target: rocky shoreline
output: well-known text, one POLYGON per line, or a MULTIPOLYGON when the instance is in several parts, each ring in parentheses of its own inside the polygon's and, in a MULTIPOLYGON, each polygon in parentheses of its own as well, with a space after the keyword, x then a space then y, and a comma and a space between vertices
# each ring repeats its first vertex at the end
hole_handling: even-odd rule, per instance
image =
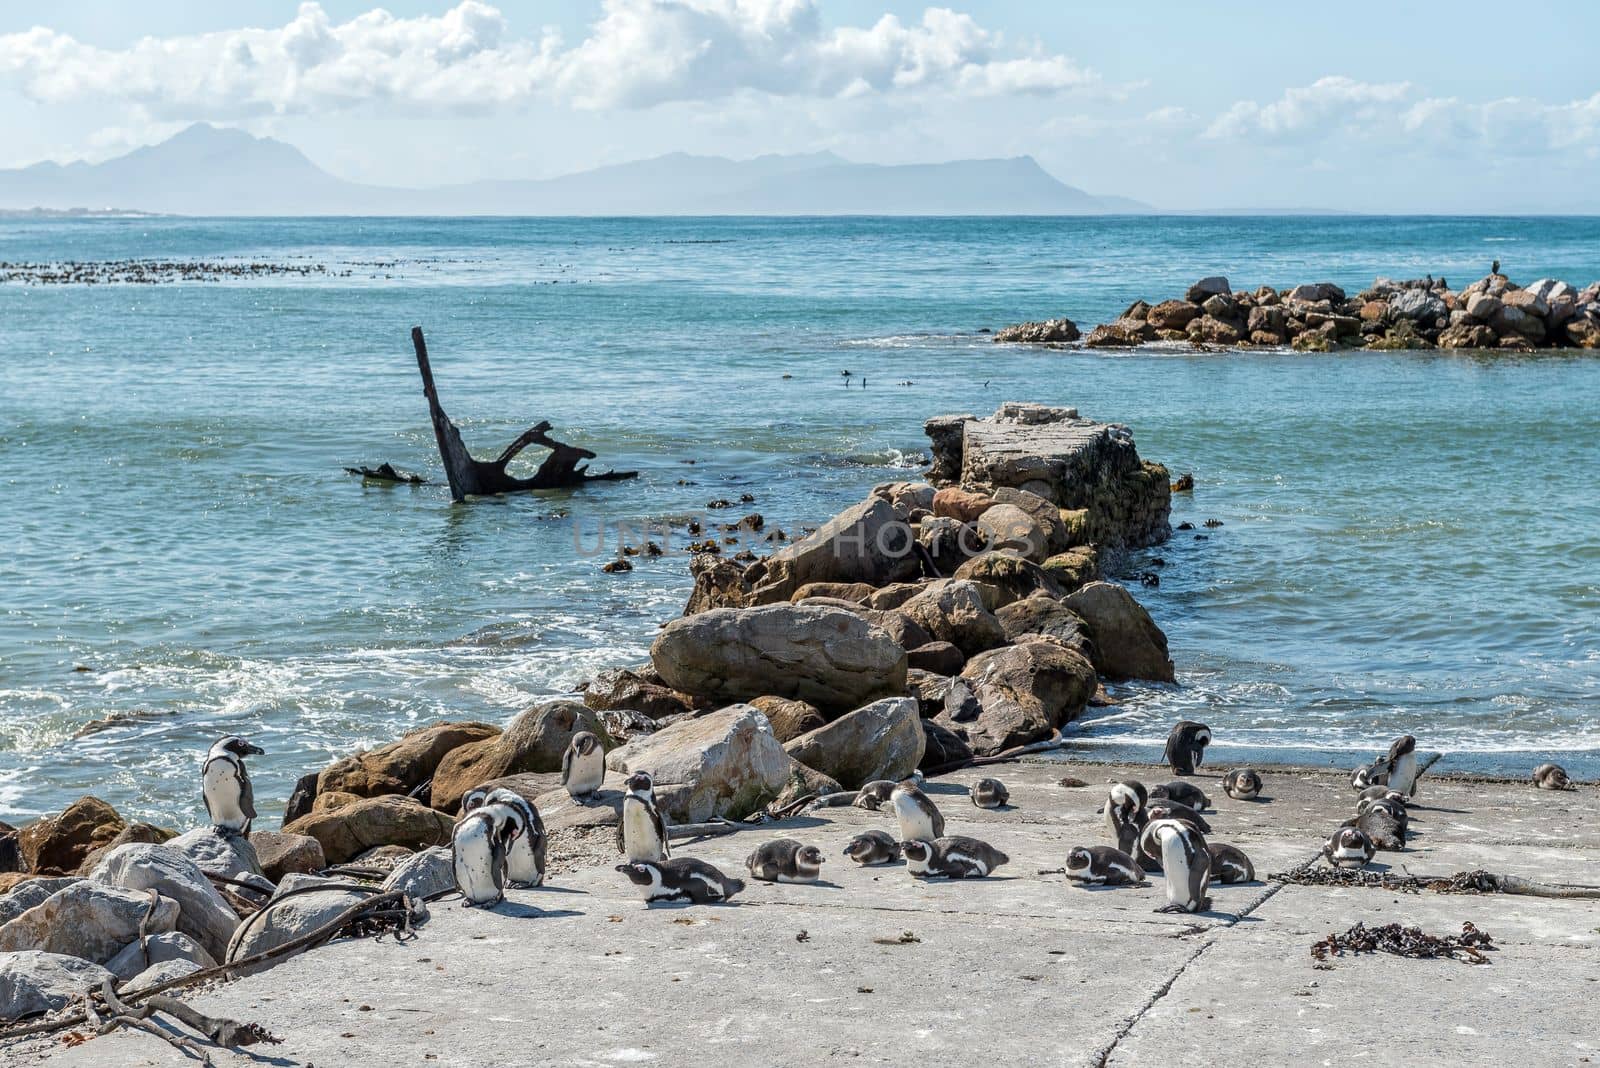
POLYGON ((1543 278, 1521 287, 1500 272, 1496 271, 1456 291, 1441 276, 1403 281, 1381 278, 1353 297, 1333 282, 1303 284, 1279 290, 1265 285, 1252 291, 1234 290, 1225 276, 1206 277, 1188 288, 1181 298, 1134 302, 1113 322, 1096 325, 1085 338, 1071 319, 1061 318, 1009 326, 993 335, 996 343, 1081 344, 1088 348, 1124 348, 1159 342, 1186 343, 1201 347, 1282 348, 1316 352, 1346 350, 1493 349, 1523 351, 1551 348, 1600 348, 1600 281, 1579 288, 1558 279, 1543 278))
POLYGON ((447 848, 463 795, 475 787, 507 786, 536 805, 551 835, 554 857, 605 859, 622 804, 620 790, 604 790, 596 803, 578 806, 558 783, 562 756, 575 733, 588 730, 602 739, 611 776, 649 769, 663 810, 674 825, 754 818, 789 811, 808 798, 858 789, 867 782, 944 769, 1051 739, 1096 700, 1100 679, 1174 680, 1164 634, 1126 589, 1100 577, 1122 554, 1169 537, 1170 488, 1166 468, 1140 459, 1128 427, 1085 419, 1070 409, 1008 402, 991 416, 947 415, 926 421, 934 459, 928 482, 887 483, 806 537, 746 564, 712 552, 692 559, 695 587, 683 616, 665 624, 651 648, 651 662, 604 671, 571 696, 537 702, 506 725, 441 721, 303 776, 287 801, 281 829, 240 836, 201 826, 183 833, 126 819, 92 795, 21 829, 0 826, 0 1021, 60 1008, 106 976, 137 987, 283 946, 361 899, 338 887, 356 877, 381 890, 410 887, 418 900, 452 886, 447 848), (328 893, 306 895, 329 878, 328 893))

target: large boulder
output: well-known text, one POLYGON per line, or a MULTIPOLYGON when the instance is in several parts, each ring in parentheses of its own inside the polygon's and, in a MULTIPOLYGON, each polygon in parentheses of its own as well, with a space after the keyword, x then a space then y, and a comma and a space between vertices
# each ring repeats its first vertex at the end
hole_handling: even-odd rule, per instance
POLYGON ((1166 636, 1143 608, 1123 586, 1105 582, 1093 582, 1067 597, 1062 602, 1086 622, 1097 656, 1094 665, 1100 673, 1114 679, 1143 679, 1162 682, 1174 682, 1174 666, 1168 654, 1166 636))
POLYGON ((630 668, 606 669, 580 688, 584 705, 597 712, 624 709, 640 712, 653 719, 694 712, 695 703, 691 697, 673 690, 653 677, 654 671, 647 666, 645 670, 630 668))
POLYGON ((1600 317, 1580 316, 1565 324, 1565 333, 1568 341, 1575 346, 1588 349, 1600 349, 1600 317))
POLYGON ((983 654, 970 660, 961 677, 971 688, 976 701, 947 701, 946 709, 934 721, 962 738, 976 754, 989 755, 1051 737, 1052 733, 1081 714, 1097 687, 1093 666, 1079 654, 1057 643, 1040 637, 983 654))
POLYGON ((1036 493, 1003 485, 995 490, 994 497, 997 504, 1014 506, 1025 512, 1032 518, 1044 535, 1046 555, 1057 553, 1069 547, 1071 531, 1062 516, 1060 508, 1052 501, 1036 493))
POLYGON ((17 838, 23 868, 37 875, 66 875, 77 871, 90 852, 108 844, 125 829, 126 823, 113 807, 98 798, 86 796, 74 802, 58 815, 41 819, 19 830, 17 838))
POLYGON ((0 954, 0 1021, 10 1022, 29 1016, 61 1009, 82 998, 86 989, 95 988, 114 977, 106 968, 83 959, 57 953, 28 950, 0 954))
POLYGON ((82 880, 72 884, 0 927, 0 953, 30 950, 65 954, 102 964, 144 933, 158 933, 174 931, 179 917, 179 906, 171 900, 143 892, 130 891, 82 880))
POLYGON ((901 693, 905 679, 905 651, 879 628, 852 612, 841 608, 784 603, 742 610, 720 609, 674 620, 664 627, 652 645, 651 656, 658 672, 672 687, 695 695, 727 700, 742 700, 761 695, 787 696, 809 702, 827 713, 849 710, 878 697, 901 693))
POLYGON ((953 579, 932 583, 923 591, 904 603, 900 610, 920 624, 935 640, 951 642, 968 657, 1005 643, 1004 631, 985 603, 982 592, 976 583, 967 580, 953 579))
POLYGON ((1096 655, 1086 622, 1058 599, 1041 593, 1010 603, 995 613, 1009 641, 1015 643, 1027 635, 1042 635, 1060 642, 1093 663, 1096 655))
POLYGON ((290 873, 311 874, 328 866, 320 842, 310 836, 278 832, 254 831, 249 840, 255 849, 265 878, 276 884, 290 873))
POLYGON ((308 835, 318 840, 329 864, 343 864, 375 846, 394 845, 415 849, 449 843, 454 823, 449 817, 411 799, 392 795, 361 800, 331 811, 315 812, 295 821, 284 829, 287 833, 308 835))
POLYGON ((816 707, 807 702, 767 695, 754 698, 749 703, 767 717, 774 735, 780 743, 785 743, 801 735, 825 725, 827 720, 816 707))
POLYGON ((264 879, 264 873, 254 846, 240 835, 221 833, 210 827, 198 827, 169 840, 166 845, 184 854, 204 872, 226 878, 250 881, 264 879))
POLYGON ((1286 301, 1300 303, 1314 303, 1325 301, 1340 303, 1346 299, 1345 290, 1329 281, 1298 285, 1283 296, 1286 301))
POLYGON ((694 584, 684 611, 685 616, 717 608, 743 607, 750 603, 751 586, 743 566, 719 554, 703 552, 692 557, 689 570, 694 584))
POLYGON ((107 853, 123 845, 135 843, 160 844, 169 841, 176 836, 175 832, 145 822, 135 822, 127 824, 107 845, 98 847, 87 854, 76 874, 85 875, 90 873, 107 853))
POLYGON ((1194 304, 1200 304, 1213 295, 1224 294, 1231 292, 1231 287, 1227 278, 1222 276, 1209 276, 1200 280, 1188 288, 1185 293, 1185 300, 1194 304))
POLYGON ((456 888, 452 848, 440 846, 419 851, 396 866, 383 882, 381 889, 385 892, 402 891, 410 895, 414 902, 420 903, 427 899, 442 895, 456 888))
MULTIPOLYGON (((142 974, 148 968, 171 961, 185 961, 195 964, 199 968, 213 968, 218 962, 213 954, 193 939, 180 931, 151 935, 142 942, 136 939, 108 961, 105 966, 117 979, 124 982, 142 974)), ((225 953, 227 943, 225 939, 222 949, 225 953)))
POLYGON ((995 343, 1069 343, 1079 339, 1080 331, 1073 321, 1065 317, 1041 321, 1031 321, 1003 328, 992 335, 995 343))
POLYGON ((6 923, 42 902, 60 890, 80 879, 76 876, 60 877, 38 877, 19 884, 0 897, 0 927, 6 923))
POLYGON ((1448 313, 1448 309, 1443 299, 1431 291, 1423 288, 1411 288, 1399 291, 1392 295, 1388 302, 1390 312, 1393 317, 1405 319, 1420 323, 1431 324, 1448 313))
POLYGON ((933 515, 922 519, 917 526, 917 541, 927 553, 940 573, 950 573, 975 552, 981 549, 982 545, 975 527, 948 516, 933 515))
POLYGON ((598 715, 582 701, 566 698, 546 700, 519 714, 502 734, 453 749, 441 760, 433 777, 430 802, 439 811, 454 812, 467 792, 486 781, 518 773, 559 771, 564 754, 575 734, 587 731, 595 734, 605 746, 610 739, 598 715))
POLYGON ((921 762, 925 743, 916 699, 908 697, 896 697, 879 700, 849 713, 829 724, 792 740, 784 746, 785 751, 796 760, 835 779, 846 789, 858 789, 867 782, 882 779, 897 781, 909 775, 921 762))
POLYGON ((118 847, 106 855, 89 878, 91 882, 131 891, 154 891, 178 904, 179 910, 176 929, 194 940, 215 958, 224 952, 240 918, 202 871, 187 855, 167 845, 136 843, 118 847))
POLYGON ((1059 595, 1064 595, 1099 577, 1098 552, 1091 546, 1077 546, 1046 560, 1042 566, 1045 571, 1061 588, 1059 595))
POLYGON ((673 823, 702 822, 716 815, 738 820, 757 810, 777 796, 789 779, 789 756, 773 734, 766 717, 751 705, 737 704, 694 719, 682 721, 649 736, 612 751, 607 757, 607 768, 622 777, 642 770, 653 776, 658 803, 673 823))
POLYGON ((408 733, 398 740, 380 748, 342 759, 321 772, 318 781, 318 794, 337 791, 363 797, 409 793, 432 777, 444 756, 456 748, 496 736, 500 733, 498 728, 479 722, 440 722, 408 733))
POLYGON ((926 482, 893 482, 876 484, 872 490, 872 495, 888 501, 901 521, 910 522, 914 516, 932 511, 936 487, 926 482))
POLYGON ((888 501, 874 495, 846 509, 812 534, 749 566, 744 577, 752 588, 749 603, 757 605, 788 601, 795 591, 806 584, 816 582, 865 582, 875 587, 917 576, 921 564, 913 549, 913 531, 888 501))
POLYGON ((997 502, 992 496, 962 489, 956 486, 948 486, 937 491, 934 498, 933 509, 934 516, 951 518, 961 523, 972 523, 997 502))
MULTIPOLYGON (((226 960, 239 960, 283 945, 331 922, 347 909, 368 899, 371 895, 363 892, 337 889, 339 882, 315 876, 294 874, 287 877, 263 909, 238 928, 228 948, 226 960)), ((268 960, 239 970, 236 974, 247 975, 270 968, 275 961, 268 960)), ((380 797, 379 802, 390 800, 380 797)))
POLYGON ((1189 323, 1200 314, 1200 309, 1196 304, 1183 300, 1168 300, 1157 304, 1147 313, 1146 321, 1157 330, 1185 330, 1189 323))
POLYGON ((970 760, 975 754, 965 740, 946 727, 930 719, 924 719, 921 724, 925 738, 924 755, 918 769, 925 772, 970 760))
POLYGON ((1038 564, 1011 554, 1000 552, 985 552, 969 560, 956 570, 953 577, 958 580, 970 581, 978 585, 982 593, 995 592, 984 600, 993 611, 1016 600, 1041 592, 1054 596, 1061 596, 1067 591, 1052 574, 1038 564))

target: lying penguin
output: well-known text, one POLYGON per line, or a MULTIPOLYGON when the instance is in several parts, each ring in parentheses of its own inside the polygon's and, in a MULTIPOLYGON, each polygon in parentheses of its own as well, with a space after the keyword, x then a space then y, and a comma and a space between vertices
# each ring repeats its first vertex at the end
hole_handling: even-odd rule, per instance
POLYGON ((1176 819, 1189 825, 1203 833, 1208 833, 1213 829, 1198 811, 1185 804, 1171 800, 1153 798, 1147 808, 1147 814, 1150 821, 1161 819, 1176 819))
POLYGON ((1179 781, 1155 785, 1149 789, 1149 798, 1175 801, 1192 809, 1197 813, 1205 811, 1210 806, 1210 800, 1201 789, 1191 784, 1179 781))
POLYGON ((646 906, 655 901, 675 901, 703 904, 727 901, 746 888, 742 880, 728 877, 712 865, 695 857, 681 857, 656 861, 631 861, 617 865, 616 870, 625 874, 631 882, 641 889, 646 906))
POLYGON ((1254 800, 1258 798, 1262 787, 1262 781, 1258 772, 1251 768, 1237 768, 1229 771, 1223 781, 1225 794, 1236 800, 1254 800))
POLYGON ((806 845, 794 839, 781 838, 763 844, 747 857, 746 866, 753 878, 763 881, 790 883, 808 883, 817 881, 824 858, 822 851, 814 845, 806 845))
POLYGON ((998 809, 1006 806, 1009 801, 1009 791, 1001 781, 991 778, 985 778, 978 781, 970 790, 970 798, 975 806, 987 809, 998 809))
POLYGON ((1377 851, 1403 851, 1407 838, 1409 821, 1408 812, 1402 795, 1396 791, 1388 791, 1383 798, 1362 798, 1358 804, 1357 815, 1344 825, 1360 828, 1377 851))
POLYGON ((911 875, 923 877, 944 877, 954 879, 985 877, 1001 866, 1009 862, 1009 857, 1001 851, 979 840, 963 836, 938 837, 934 841, 908 840, 900 843, 911 875))
POLYGON ((1364 832, 1356 827, 1342 827, 1324 844, 1323 854, 1332 866, 1345 870, 1358 870, 1370 863, 1375 852, 1374 845, 1364 832))
POLYGON ((1557 764, 1551 763, 1546 763, 1537 767, 1532 774, 1532 782, 1538 789, 1550 791, 1558 791, 1572 789, 1572 783, 1564 768, 1557 764))
POLYGON ((852 803, 854 807, 870 811, 878 811, 884 803, 888 802, 896 784, 888 780, 875 780, 865 784, 858 792, 856 798, 852 803))
POLYGON ((1067 853, 1064 873, 1069 881, 1098 886, 1139 886, 1148 885, 1139 864, 1127 853, 1119 849, 1103 846, 1075 847, 1067 853))
POLYGON ((899 843, 886 832, 879 830, 871 830, 858 835, 851 839, 844 849, 844 855, 863 866, 891 863, 902 859, 902 851, 899 843))
POLYGON ((1252 863, 1244 852, 1233 845, 1222 843, 1208 843, 1207 847, 1211 855, 1211 876, 1213 880, 1223 884, 1246 883, 1255 881, 1255 871, 1252 863))

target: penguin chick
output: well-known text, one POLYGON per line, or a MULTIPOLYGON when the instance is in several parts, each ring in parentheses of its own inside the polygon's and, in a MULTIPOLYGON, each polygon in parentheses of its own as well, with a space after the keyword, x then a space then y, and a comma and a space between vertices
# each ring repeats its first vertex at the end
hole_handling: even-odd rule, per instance
POLYGON ((1161 819, 1175 819, 1185 823, 1203 833, 1209 833, 1212 829, 1207 821, 1194 809, 1177 801, 1162 799, 1152 799, 1147 811, 1150 822, 1161 819))
POLYGON ((625 874, 631 882, 640 888, 646 905, 654 901, 684 901, 696 904, 704 904, 725 901, 746 888, 742 880, 728 877, 712 865, 695 857, 681 857, 657 861, 632 861, 617 865, 616 870, 625 874))
POLYGON ((1067 853, 1065 866, 1067 880, 1088 885, 1115 886, 1148 885, 1144 879, 1144 873, 1137 862, 1125 851, 1105 846, 1075 847, 1067 853))
POLYGON ((821 850, 813 845, 806 845, 794 839, 780 838, 763 844, 747 857, 746 866, 753 878, 764 881, 791 883, 813 883, 819 877, 824 858, 821 850))
POLYGON ((1200 788, 1188 783, 1175 781, 1157 785, 1149 789, 1149 798, 1172 800, 1187 806, 1197 812, 1202 812, 1210 806, 1210 800, 1200 788))
POLYGON ((901 840, 932 841, 943 836, 944 828, 944 819, 937 806, 910 779, 895 785, 890 798, 898 822, 901 840))
POLYGON ((901 847, 906 859, 908 870, 913 876, 930 877, 945 877, 955 879, 984 877, 1009 861, 1009 857, 1001 851, 979 840, 963 836, 938 837, 934 841, 916 840, 902 841, 901 847))
POLYGON ((1346 870, 1358 870, 1365 867, 1371 860, 1375 852, 1373 844, 1364 832, 1356 827, 1341 827, 1324 845, 1323 854, 1332 866, 1346 870))
POLYGON ((845 848, 844 855, 863 866, 889 863, 903 859, 900 845, 888 833, 880 830, 872 830, 858 835, 851 839, 845 848))
POLYGON ((507 876, 508 854, 517 836, 516 817, 510 810, 498 805, 483 805, 460 819, 455 825, 452 836, 452 867, 457 887, 463 895, 465 907, 492 906, 503 900, 507 876))
POLYGON ((987 809, 996 809, 1006 806, 1009 801, 1009 791, 1003 783, 994 778, 985 778, 980 780, 971 788, 970 797, 975 806, 987 809))
POLYGON ((1532 776, 1532 781, 1538 789, 1551 791, 1566 790, 1572 788, 1571 780, 1563 767, 1553 763, 1545 763, 1535 769, 1532 776))
POLYGON ((875 780, 865 784, 858 793, 853 803, 854 807, 870 811, 877 811, 883 804, 889 800, 895 784, 888 780, 875 780))
POLYGON ((1229 797, 1238 800, 1255 800, 1259 795, 1263 784, 1258 772, 1251 768, 1238 768, 1228 772, 1224 779, 1224 789, 1229 797))
POLYGON ((657 861, 671 857, 667 825, 654 796, 653 780, 649 773, 640 771, 630 775, 625 782, 625 793, 619 827, 624 852, 630 861, 657 861))
POLYGON ((256 813, 253 802, 253 789, 244 761, 245 756, 264 754, 264 750, 236 736, 229 736, 218 741, 209 750, 201 771, 203 799, 212 825, 223 832, 247 836, 256 813))
POLYGON ((523 797, 510 789, 502 787, 487 792, 483 804, 501 806, 512 812, 516 820, 518 832, 507 853, 506 873, 509 884, 520 888, 537 887, 543 884, 546 869, 547 837, 543 822, 536 808, 523 797))
POLYGON ((600 789, 603 784, 605 771, 605 754, 599 739, 593 732, 582 731, 573 735, 563 756, 561 767, 561 784, 578 804, 587 804, 600 789))
POLYGON ((1255 871, 1252 863, 1244 852, 1233 845, 1222 843, 1208 843, 1207 847, 1211 855, 1211 867, 1212 879, 1223 884, 1245 883, 1255 881, 1255 871))
POLYGON ((1202 763, 1205 748, 1210 744, 1212 737, 1210 729, 1205 724, 1184 720, 1178 722, 1169 734, 1164 753, 1165 759, 1176 775, 1192 775, 1202 763))
POLYGON ((1141 849, 1159 850, 1167 895, 1167 904, 1155 910, 1159 912, 1198 912, 1208 910, 1212 903, 1206 891, 1211 879, 1212 856, 1203 835, 1193 827, 1174 819, 1153 819, 1141 835, 1141 849))

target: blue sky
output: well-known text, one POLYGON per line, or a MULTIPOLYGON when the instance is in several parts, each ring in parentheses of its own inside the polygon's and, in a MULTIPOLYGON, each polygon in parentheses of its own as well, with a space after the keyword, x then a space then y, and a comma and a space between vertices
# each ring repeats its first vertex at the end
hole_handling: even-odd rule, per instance
POLYGON ((402 184, 550 175, 677 150, 737 156, 830 149, 852 159, 884 163, 1029 154, 1067 183, 1176 208, 1301 206, 1384 211, 1600 211, 1600 64, 1593 60, 1600 5, 1565 3, 1344 4, 1306 11, 1175 3, 947 2, 942 8, 893 0, 622 0, 432 3, 128 2, 9 3, 0 8, 0 166, 115 155, 205 119, 294 142, 328 170, 355 180, 402 184))

